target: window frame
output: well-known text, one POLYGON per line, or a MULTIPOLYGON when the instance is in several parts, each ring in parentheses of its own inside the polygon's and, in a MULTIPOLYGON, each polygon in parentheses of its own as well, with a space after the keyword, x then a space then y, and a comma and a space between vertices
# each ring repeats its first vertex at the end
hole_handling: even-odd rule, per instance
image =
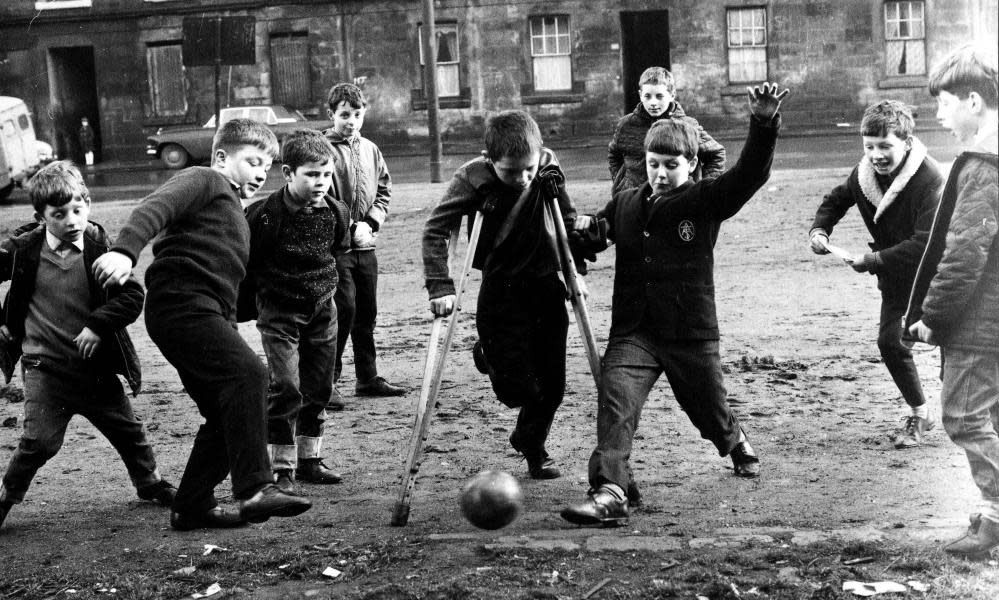
MULTIPOLYGON (((441 31, 447 29, 449 34, 453 29, 455 44, 453 60, 441 62, 438 54, 435 66, 438 70, 437 83, 438 98, 459 98, 463 96, 462 79, 461 40, 459 25, 458 21, 436 21, 434 25, 436 37, 441 37, 441 31), (441 67, 456 71, 454 78, 455 82, 455 93, 443 94, 440 89, 442 79, 440 75, 441 67)), ((426 70, 426 58, 424 52, 423 38, 425 30, 423 23, 419 23, 417 36, 419 52, 419 60, 421 80, 421 88, 425 88, 426 70)))
POLYGON ((188 100, 188 86, 186 68, 183 63, 183 42, 179 40, 164 40, 160 41, 146 41, 146 59, 148 82, 150 98, 150 116, 154 118, 164 118, 185 116, 189 110, 190 104, 188 100), (158 83, 160 82, 156 66, 158 62, 154 60, 154 53, 156 48, 177 48, 180 53, 179 67, 180 81, 183 90, 180 96, 182 100, 182 106, 175 109, 168 108, 161 108, 159 104, 160 96, 158 83))
POLYGON ((531 61, 531 80, 534 91, 541 93, 563 93, 573 91, 574 87, 573 80, 572 26, 570 14, 546 14, 532 15, 528 17, 528 48, 531 61), (538 86, 539 59, 546 59, 554 57, 563 57, 568 66, 568 78, 563 87, 538 86), (555 33, 551 34, 547 32, 545 22, 549 19, 555 19, 555 33), (547 51, 548 41, 553 39, 555 44, 554 51, 547 51), (537 33, 534 26, 537 21, 541 23, 542 31, 537 33), (536 51, 536 40, 541 40, 542 51, 536 51), (559 22, 564 23, 565 34, 559 28, 559 22), (565 48, 561 47, 563 37, 565 48))
POLYGON ((769 42, 768 20, 767 7, 763 5, 749 5, 745 6, 725 6, 725 23, 726 35, 725 39, 727 76, 729 85, 737 85, 751 83, 758 83, 769 80, 769 62, 768 58, 769 42), (761 50, 763 57, 762 63, 764 72, 762 78, 733 79, 733 51, 748 50, 761 50), (762 26, 756 26, 752 21, 747 28, 743 23, 741 14, 756 14, 762 12, 762 26), (735 13, 740 15, 739 27, 735 29, 740 33, 740 43, 732 46, 732 17, 735 13), (762 31, 763 38, 761 43, 754 43, 752 32, 762 31), (750 31, 750 44, 742 43, 746 31, 750 31))
POLYGON ((884 25, 883 31, 884 37, 885 77, 891 78, 922 77, 927 77, 926 36, 926 0, 885 0, 881 11, 884 25), (900 44, 908 57, 908 48, 910 44, 919 44, 922 48, 922 60, 916 72, 912 71, 907 61, 906 73, 895 72, 895 65, 889 65, 889 48, 894 44, 900 44), (913 16, 912 10, 914 6, 920 7, 918 19, 913 16), (903 18, 901 8, 904 4, 908 10, 907 18, 903 18), (913 33, 912 23, 919 23, 919 33, 913 33), (889 13, 890 7, 896 7, 896 16, 892 17, 889 13), (907 26, 908 32, 902 35, 903 24, 907 26))

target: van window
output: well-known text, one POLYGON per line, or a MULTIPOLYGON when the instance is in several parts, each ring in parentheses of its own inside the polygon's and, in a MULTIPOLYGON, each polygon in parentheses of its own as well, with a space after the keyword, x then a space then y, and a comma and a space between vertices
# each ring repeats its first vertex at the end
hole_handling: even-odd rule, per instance
POLYGON ((22 130, 28 130, 30 127, 30 120, 26 114, 21 114, 18 118, 18 124, 22 130))

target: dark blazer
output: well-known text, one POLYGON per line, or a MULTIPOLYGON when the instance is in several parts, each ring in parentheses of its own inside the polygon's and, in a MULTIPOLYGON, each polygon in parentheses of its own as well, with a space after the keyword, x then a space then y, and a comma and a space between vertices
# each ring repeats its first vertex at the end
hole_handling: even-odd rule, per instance
POLYGON ((658 198, 650 211, 644 206, 652 191, 648 182, 639 188, 619 192, 596 216, 606 220, 609 238, 617 244, 610 337, 626 335, 642 327, 651 327, 655 335, 662 340, 715 340, 719 338, 713 279, 713 252, 721 222, 737 213, 769 178, 779 125, 778 115, 769 124, 751 118, 748 138, 737 164, 716 178, 688 182, 658 198))
MULTIPOLYGON (((139 317, 143 308, 144 293, 141 285, 131 276, 124 285, 105 289, 94 279, 92 266, 95 260, 110 249, 109 237, 101 226, 91 221, 84 234, 83 258, 90 289, 91 313, 84 324, 102 338, 102 343, 93 361, 114 373, 123 375, 136 395, 141 387, 141 371, 137 353, 125 328, 139 317)), ((10 280, 11 284, 0 312, 15 341, 0 351, 6 358, 1 361, 7 382, 12 376, 14 366, 21 354, 21 342, 25 334, 25 321, 34 290, 42 245, 45 241, 45 228, 36 222, 17 229, 12 237, 0 244, 0 282, 10 280)))

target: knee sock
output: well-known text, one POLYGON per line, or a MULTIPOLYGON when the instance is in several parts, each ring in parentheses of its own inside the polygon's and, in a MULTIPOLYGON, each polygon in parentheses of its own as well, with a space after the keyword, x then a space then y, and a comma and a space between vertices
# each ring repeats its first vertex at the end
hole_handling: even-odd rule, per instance
POLYGON ((598 491, 602 491, 608 493, 614 497, 618 502, 623 502, 626 496, 624 491, 621 487, 616 484, 612 483, 605 483, 600 486, 598 491))
POLYGON ((918 406, 910 406, 912 416, 921 417, 919 418, 928 419, 928 404, 924 403, 918 406))

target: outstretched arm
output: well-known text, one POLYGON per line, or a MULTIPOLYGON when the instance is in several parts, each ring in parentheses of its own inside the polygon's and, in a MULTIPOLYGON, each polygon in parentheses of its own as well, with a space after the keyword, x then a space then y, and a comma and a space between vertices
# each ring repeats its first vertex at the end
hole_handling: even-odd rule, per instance
POLYGON ((786 87, 782 92, 778 93, 779 86, 775 83, 766 82, 761 86, 747 88, 750 111, 752 115, 768 123, 777 113, 784 98, 791 92, 786 87))

